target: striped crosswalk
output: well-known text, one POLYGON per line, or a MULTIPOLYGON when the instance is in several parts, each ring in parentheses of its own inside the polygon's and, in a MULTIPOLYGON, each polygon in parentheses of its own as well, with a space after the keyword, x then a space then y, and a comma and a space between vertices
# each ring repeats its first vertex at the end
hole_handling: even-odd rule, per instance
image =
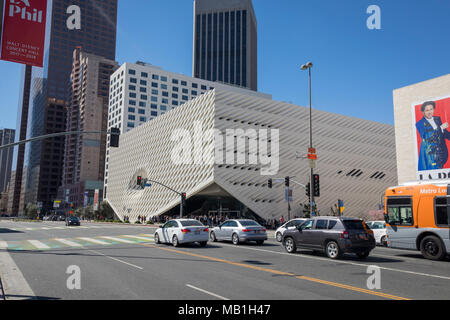
POLYGON ((0 241, 0 250, 19 251, 34 251, 49 250, 71 248, 82 248, 90 246, 97 246, 120 245, 128 244, 149 243, 154 241, 153 235, 147 234, 141 234, 137 235, 102 236, 90 237, 80 237, 67 239, 65 238, 57 238, 42 240, 7 241, 0 241))

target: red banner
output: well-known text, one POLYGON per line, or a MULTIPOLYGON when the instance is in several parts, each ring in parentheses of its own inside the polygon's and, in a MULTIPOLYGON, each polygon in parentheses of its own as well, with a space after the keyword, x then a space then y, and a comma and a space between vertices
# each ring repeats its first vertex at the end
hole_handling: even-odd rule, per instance
POLYGON ((33 66, 42 67, 44 55, 46 18, 47 10, 47 0, 5 0, 4 10, 2 38, 0 59, 8 61, 20 63, 33 66))

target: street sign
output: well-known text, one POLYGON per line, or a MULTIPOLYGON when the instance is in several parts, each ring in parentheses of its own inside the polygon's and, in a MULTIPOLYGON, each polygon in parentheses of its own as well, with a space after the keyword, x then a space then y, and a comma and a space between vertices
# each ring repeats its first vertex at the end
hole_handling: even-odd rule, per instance
POLYGON ((293 202, 293 189, 289 188, 286 188, 285 191, 285 201, 288 202, 288 203, 293 202))
POLYGON ((309 163, 311 169, 315 169, 316 167, 316 160, 311 159, 310 158, 309 163))
POLYGON ((318 159, 317 154, 308 154, 307 157, 307 159, 312 160, 316 160, 318 159))
POLYGON ((316 149, 314 148, 308 148, 308 153, 311 154, 316 154, 316 149))

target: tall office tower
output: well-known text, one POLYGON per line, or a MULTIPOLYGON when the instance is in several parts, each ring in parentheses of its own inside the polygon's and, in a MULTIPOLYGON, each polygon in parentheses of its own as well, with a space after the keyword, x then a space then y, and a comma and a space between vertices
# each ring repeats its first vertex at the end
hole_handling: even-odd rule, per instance
POLYGON ((257 91, 257 22, 251 0, 194 0, 194 14, 193 77, 231 84, 257 91))
MULTIPOLYGON (((46 48, 43 68, 33 67, 30 84, 29 107, 27 129, 27 138, 65 131, 66 121, 67 102, 72 66, 73 51, 79 46, 86 52, 114 60, 115 56, 117 9, 118 0, 54 0, 49 2, 48 10, 46 48), (81 29, 68 29, 67 22, 70 16, 67 12, 68 7, 77 5, 81 10, 81 29)), ((65 136, 28 144, 25 149, 24 174, 21 196, 24 200, 19 203, 19 213, 29 203, 43 202, 44 213, 53 207, 53 202, 57 197, 58 187, 62 182, 63 161, 65 146, 65 136)))
MULTIPOLYGON (((10 181, 12 164, 13 154, 13 148, 4 149, 0 150, 0 194, 6 191, 10 181)), ((9 144, 14 143, 15 135, 15 129, 4 129, 0 131, 0 146, 8 145, 9 144)))
MULTIPOLYGON (((110 77, 119 67, 118 63, 101 57, 83 52, 82 48, 77 48, 73 54, 73 64, 71 78, 71 91, 68 103, 67 126, 67 131, 85 131, 106 132, 108 128, 108 112, 110 77)), ((85 202, 85 193, 89 204, 93 201, 95 190, 103 190, 106 144, 106 135, 96 134, 91 134, 80 136, 66 136, 64 166, 62 184, 58 193, 58 198, 77 207, 83 206, 85 202)))
MULTIPOLYGON (((28 112, 29 108, 30 86, 31 82, 32 66, 22 66, 21 77, 20 83, 21 84, 17 116, 16 129, 17 132, 16 137, 16 142, 26 140, 27 134, 28 112)), ((22 187, 24 158, 25 154, 25 145, 21 145, 14 148, 13 163, 12 167, 13 173, 11 176, 10 185, 10 193, 8 197, 8 212, 14 216, 18 216, 22 187)))

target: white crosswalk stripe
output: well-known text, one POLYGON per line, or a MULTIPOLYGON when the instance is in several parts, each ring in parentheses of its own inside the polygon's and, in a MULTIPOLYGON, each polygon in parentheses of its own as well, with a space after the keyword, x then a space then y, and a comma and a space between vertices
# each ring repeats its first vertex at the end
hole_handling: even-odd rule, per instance
POLYGON ((8 248, 8 244, 4 241, 0 241, 0 249, 7 249, 8 248))
POLYGON ((110 243, 96 239, 90 238, 77 238, 84 241, 93 243, 103 245, 109 245, 110 243))
POLYGON ((100 237, 102 238, 118 242, 130 244, 134 244, 134 242, 127 240, 114 237, 110 237, 102 236, 104 237, 100 237))
POLYGON ((82 247, 84 246, 80 244, 66 239, 54 239, 54 240, 69 246, 74 247, 82 247))
POLYGON ((50 249, 50 247, 41 242, 37 240, 28 240, 29 243, 38 249, 50 249))
POLYGON ((151 241, 153 240, 153 236, 152 238, 148 237, 147 239, 147 237, 143 237, 137 236, 126 235, 126 237, 140 240, 147 241, 151 241))

